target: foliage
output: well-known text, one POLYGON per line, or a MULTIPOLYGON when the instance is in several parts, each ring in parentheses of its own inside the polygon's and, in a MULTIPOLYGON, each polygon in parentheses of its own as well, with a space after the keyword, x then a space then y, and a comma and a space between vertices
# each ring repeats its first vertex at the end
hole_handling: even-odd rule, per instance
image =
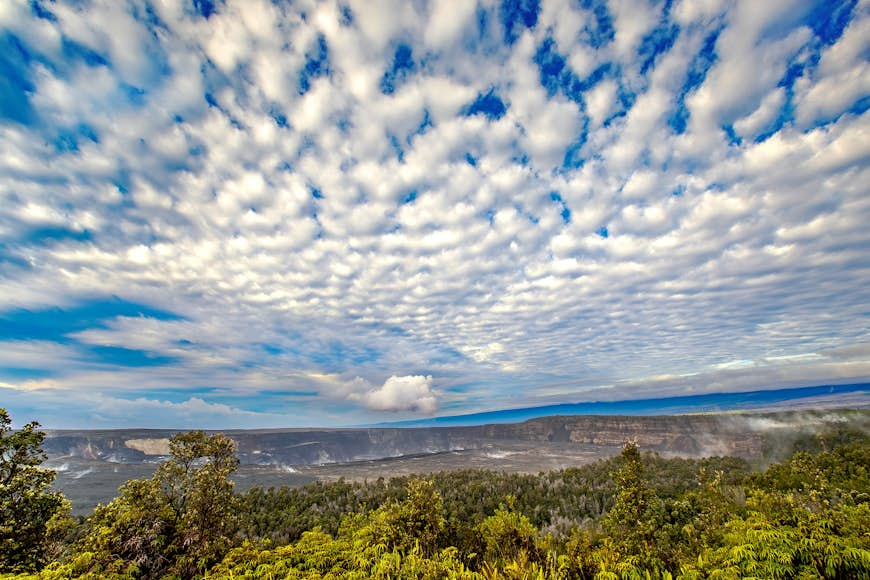
MULTIPOLYGON (((479 547, 475 527, 497 510, 509 495, 514 497, 513 510, 525 516, 541 531, 566 538, 572 528, 587 525, 601 516, 612 506, 615 490, 612 474, 619 466, 617 459, 608 459, 577 467, 535 475, 497 472, 470 469, 432 474, 427 477, 442 498, 445 522, 444 541, 460 549, 463 553, 477 551, 479 547)), ((244 538, 256 542, 267 539, 277 544, 297 541, 304 531, 318 527, 332 535, 337 533, 343 514, 378 507, 390 501, 401 501, 412 478, 397 477, 366 482, 339 481, 330 483, 317 482, 300 488, 254 488, 241 495, 240 528, 244 538)), ((747 462, 739 458, 719 457, 700 459, 664 458, 645 453, 642 459, 649 486, 663 499, 672 499, 695 488, 695 474, 702 470, 722 473, 722 485, 734 485, 743 480, 749 470, 747 462)))
POLYGON ((69 511, 69 505, 60 493, 50 490, 55 476, 53 471, 39 467, 46 457, 41 447, 46 434, 38 430, 39 424, 32 421, 16 432, 11 429, 11 418, 5 409, 0 408, 0 572, 24 572, 39 569, 45 562, 45 558, 56 554, 55 546, 57 538, 63 535, 62 530, 69 511))
POLYGON ((272 549, 268 543, 258 546, 249 542, 230 552, 207 576, 211 578, 414 578, 435 580, 445 578, 465 579, 480 578, 459 560, 457 548, 434 549, 443 526, 441 499, 429 481, 413 480, 408 485, 406 499, 400 502, 390 502, 371 512, 346 514, 343 518, 336 539, 318 529, 304 533, 298 542, 272 549))
POLYGON ((476 528, 483 546, 483 556, 486 561, 501 565, 520 558, 534 562, 541 562, 543 555, 543 550, 539 531, 526 516, 513 511, 514 498, 510 495, 507 499, 508 507, 501 507, 491 516, 487 518, 476 528))
POLYGON ((870 437, 854 433, 819 438, 814 448, 804 441, 801 452, 761 473, 747 474, 746 463, 732 458, 677 460, 642 454, 630 441, 617 458, 578 468, 532 476, 473 471, 433 474, 429 479, 401 478, 364 483, 342 481, 294 490, 255 490, 237 497, 227 478, 236 465, 231 441, 197 432, 172 438, 172 458, 149 480, 127 482, 117 500, 99 508, 87 524, 88 532, 67 555, 30 578, 49 580, 73 578, 339 578, 665 580, 764 578, 870 579, 870 437))
POLYGON ((698 568, 708 574, 729 577, 789 578, 834 578, 851 579, 870 578, 870 542, 866 530, 870 529, 870 505, 845 506, 816 513, 795 496, 759 491, 749 500, 750 512, 745 518, 737 518, 727 523, 723 546, 703 552, 698 561, 698 568))
POLYGON ((620 457, 621 466, 614 474, 617 490, 615 502, 612 508, 604 519, 604 527, 617 542, 621 552, 637 557, 649 554, 653 546, 655 533, 659 519, 660 503, 655 491, 649 487, 644 476, 644 469, 636 442, 630 441, 625 444, 620 457))
POLYGON ((445 527, 442 498, 430 481, 420 480, 411 480, 407 487, 407 499, 400 503, 389 503, 378 510, 381 523, 380 538, 391 548, 407 549, 419 546, 423 553, 430 555, 435 551, 445 527))
POLYGON ((131 480, 121 487, 119 497, 107 505, 98 507, 89 521, 90 532, 79 543, 73 557, 66 566, 53 570, 60 575, 91 574, 95 577, 116 575, 120 577, 159 578, 170 575, 188 578, 205 571, 231 548, 235 528, 237 500, 229 476, 238 465, 233 441, 223 435, 206 435, 202 430, 176 435, 170 439, 171 458, 159 466, 154 476, 146 480, 131 480))

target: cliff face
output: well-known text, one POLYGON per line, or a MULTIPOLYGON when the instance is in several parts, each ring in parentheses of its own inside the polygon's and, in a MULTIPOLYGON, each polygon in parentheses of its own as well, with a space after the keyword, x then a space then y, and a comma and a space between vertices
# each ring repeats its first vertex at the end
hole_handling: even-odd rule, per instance
POLYGON ((307 465, 368 460, 419 454, 436 453, 454 450, 479 447, 482 443, 473 437, 466 437, 452 429, 386 429, 380 428, 319 431, 284 431, 265 433, 234 431, 228 433, 237 443, 239 457, 243 463, 297 465, 307 465))
MULTIPOLYGON (((310 465, 338 463, 478 448, 485 444, 476 432, 463 429, 388 429, 380 428, 309 431, 225 431, 237 443, 237 454, 243 464, 268 465, 310 465)), ((177 431, 159 430, 118 430, 114 431, 48 431, 46 440, 43 446, 50 458, 70 457, 117 463, 156 462, 168 454, 168 439, 177 431)))
MULTIPOLYGON (((514 424, 498 424, 468 427, 341 429, 327 430, 226 431, 237 442, 239 459, 244 464, 299 466, 348 462, 483 448, 510 441, 539 443, 543 447, 552 444, 575 444, 611 449, 620 447, 628 440, 635 440, 642 449, 683 456, 732 455, 751 459, 760 457, 767 444, 784 434, 811 433, 829 429, 844 422, 862 429, 870 428, 870 413, 852 413, 847 417, 831 413, 804 415, 788 413, 763 415, 628 416, 559 416, 540 418, 514 424)), ((75 457, 120 463, 158 462, 168 451, 168 438, 176 432, 161 430, 119 430, 115 431, 49 431, 44 447, 51 457, 75 457)))
POLYGON ((107 430, 105 431, 48 431, 43 447, 50 458, 59 457, 72 457, 116 463, 136 463, 147 462, 151 456, 142 450, 153 447, 154 442, 170 437, 175 432, 127 430, 107 430))
POLYGON ((540 418, 517 424, 488 425, 481 428, 481 437, 488 439, 510 439, 545 442, 566 442, 605 447, 620 447, 628 440, 635 440, 642 449, 672 454, 690 456, 713 455, 731 455, 752 458, 760 456, 763 442, 763 432, 743 429, 738 423, 727 418, 714 416, 667 416, 643 417, 582 416, 540 418))
POLYGON ((703 416, 681 416, 677 417, 629 417, 613 418, 609 421, 600 421, 601 418, 580 418, 566 422, 562 427, 567 433, 570 441, 599 445, 621 445, 628 439, 635 440, 641 448, 680 455, 696 456, 703 455, 733 455, 749 458, 758 457, 762 451, 763 433, 731 428, 730 424, 713 417, 703 416))

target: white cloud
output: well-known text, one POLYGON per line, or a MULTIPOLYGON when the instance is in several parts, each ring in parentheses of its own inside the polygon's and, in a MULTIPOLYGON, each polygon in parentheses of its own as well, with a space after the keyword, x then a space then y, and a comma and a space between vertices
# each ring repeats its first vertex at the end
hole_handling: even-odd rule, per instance
MULTIPOLYGON (((796 27, 786 33, 765 37, 765 31, 801 10, 801 3, 789 0, 762 3, 739 2, 727 14, 728 24, 717 39, 715 47, 717 61, 708 72, 703 84, 686 98, 690 114, 687 150, 707 151, 720 141, 721 127, 753 113, 762 105, 762 99, 772 91, 783 77, 789 63, 810 41, 812 34, 806 27, 796 27)), ((769 109, 771 103, 764 103, 769 109)))
POLYGON ((657 23, 658 16, 649 4, 636 2, 629 0, 617 0, 610 5, 615 17, 615 29, 614 48, 618 57, 624 60, 629 60, 633 58, 642 39, 657 23))
POLYGON ((601 125, 612 111, 615 104, 617 93, 617 84, 613 81, 603 81, 586 94, 586 100, 587 112, 592 123, 595 128, 601 125))
POLYGON ((686 25, 701 20, 709 19, 719 15, 727 8, 729 3, 725 0, 679 0, 675 5, 673 9, 676 20, 681 24, 686 25))
MULTIPOLYGON (((537 28, 506 47, 496 6, 463 2, 456 4, 352 3, 347 22, 338 3, 284 6, 231 2, 207 20, 161 3, 158 29, 133 17, 125 4, 83 6, 51 3, 57 21, 36 18, 21 2, 2 6, 0 18, 39 59, 22 65, 33 84, 26 97, 35 121, 0 119, 0 316, 15 308, 68 307, 113 296, 179 314, 179 321, 116 316, 67 331, 60 353, 44 341, 10 344, 31 369, 42 358, 52 377, 29 386, 92 393, 209 389, 256 401, 263 391, 293 394, 277 406, 288 416, 301 396, 307 413, 335 405, 333 423, 390 410, 406 414, 472 410, 534 399, 534 384, 609 385, 620 397, 635 393, 623 383, 654 374, 685 376, 734 360, 762 360, 845 347, 866 338, 867 243, 868 113, 841 114, 870 92, 864 80, 867 17, 860 7, 840 40, 825 48, 792 15, 795 4, 681 2, 672 11, 681 33, 645 76, 632 54, 660 14, 624 3, 614 12, 615 40, 592 48, 582 32, 595 16, 566 2, 543 3, 537 28), (612 67, 575 101, 565 95, 566 76, 549 96, 534 56, 549 34, 581 82, 602 63, 612 67), (669 125, 702 42, 721 26, 715 63, 700 86, 685 95, 688 117, 683 135, 669 125), (790 92, 779 85, 789 65, 798 62, 808 66, 792 92, 796 118, 758 144, 753 138, 773 128, 790 92), (415 71, 386 96, 379 87, 400 41, 411 48, 415 71), (138 351, 172 362, 137 369, 100 360, 92 349, 101 346, 138 351), (327 47, 329 75, 311 75, 309 91, 300 94, 300 76, 322 33, 327 47), (463 114, 470 103, 491 91, 507 106, 501 119, 463 114), (109 64, 67 55, 58 48, 63 35, 104 55, 109 64), (562 167, 565 151, 586 131, 578 168, 562 167), (731 144, 722 127, 730 123, 745 141, 731 144), (118 13, 123 39, 104 23, 118 13), (481 24, 476 9, 490 10, 481 24)), ((847 371, 818 360, 801 363, 813 378, 847 371)))
POLYGON ((799 93, 797 99, 797 120, 804 127, 819 119, 826 121, 842 113, 858 100, 870 93, 870 67, 865 56, 870 48, 870 11, 865 6, 848 26, 839 40, 832 46, 825 49, 822 53, 818 67, 813 73, 814 79, 806 79, 798 84, 799 93))
POLYGON ((779 113, 785 101, 786 96, 784 89, 780 88, 772 91, 762 100, 758 108, 749 115, 740 119, 734 123, 734 128, 737 133, 745 138, 750 138, 755 136, 771 124, 779 113))
POLYGON ((451 44, 461 40, 461 35, 472 19, 476 8, 475 3, 458 0, 438 0, 430 3, 427 26, 425 28, 425 41, 428 46, 434 49, 449 49, 451 44))
POLYGON ((360 400, 367 408, 375 411, 398 412, 414 412, 432 416, 438 409, 438 399, 437 394, 432 388, 432 377, 419 375, 396 376, 392 375, 379 387, 372 387, 369 382, 358 377, 347 385, 349 391, 346 396, 352 399, 360 400))
POLYGON ((389 42, 404 31, 412 28, 421 21, 414 4, 397 0, 353 0, 350 5, 354 17, 358 24, 360 32, 372 49, 377 52, 384 50, 389 42))
MULTIPOLYGON (((210 429, 221 430, 243 428, 253 425, 277 428, 287 427, 287 416, 265 412, 253 412, 229 405, 208 402, 199 397, 192 397, 178 402, 141 397, 129 399, 114 396, 110 394, 82 392, 71 398, 69 391, 47 388, 26 392, 5 390, 6 386, 0 381, 0 391, 11 404, 21 401, 28 405, 39 405, 43 412, 38 419, 43 427, 50 429, 91 428, 132 428, 143 426, 150 428, 181 429, 210 429)), ((16 424, 23 424, 36 418, 16 413, 12 415, 16 424)))

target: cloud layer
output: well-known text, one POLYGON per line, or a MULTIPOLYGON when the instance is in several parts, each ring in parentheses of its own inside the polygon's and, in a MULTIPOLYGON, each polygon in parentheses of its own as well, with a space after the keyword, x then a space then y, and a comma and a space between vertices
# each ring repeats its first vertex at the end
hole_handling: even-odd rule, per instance
POLYGON ((0 6, 0 390, 13 411, 56 425, 88 424, 94 402, 119 401, 104 424, 187 424, 186 405, 202 418, 235 413, 237 426, 358 423, 438 412, 455 413, 548 402, 792 385, 818 381, 867 380, 870 184, 870 1, 682 1, 322 2, 9 2, 0 6))

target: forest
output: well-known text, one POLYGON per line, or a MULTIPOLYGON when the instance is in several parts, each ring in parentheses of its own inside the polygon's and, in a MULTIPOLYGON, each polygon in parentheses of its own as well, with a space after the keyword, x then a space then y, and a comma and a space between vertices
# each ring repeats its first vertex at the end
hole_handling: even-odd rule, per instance
POLYGON ((761 467, 731 456, 696 459, 666 458, 643 452, 629 440, 619 456, 579 467, 531 475, 469 470, 360 482, 319 482, 299 488, 256 488, 239 494, 230 478, 238 464, 232 438, 193 430, 170 439, 171 455, 149 479, 127 481, 110 503, 98 506, 91 516, 72 518, 68 501, 52 487, 54 473, 42 467, 44 434, 35 421, 13 431, 8 413, 0 408, 0 578, 33 579, 103 578, 122 579, 262 578, 575 579, 870 579, 870 435, 848 427, 796 440, 783 461, 761 467))

